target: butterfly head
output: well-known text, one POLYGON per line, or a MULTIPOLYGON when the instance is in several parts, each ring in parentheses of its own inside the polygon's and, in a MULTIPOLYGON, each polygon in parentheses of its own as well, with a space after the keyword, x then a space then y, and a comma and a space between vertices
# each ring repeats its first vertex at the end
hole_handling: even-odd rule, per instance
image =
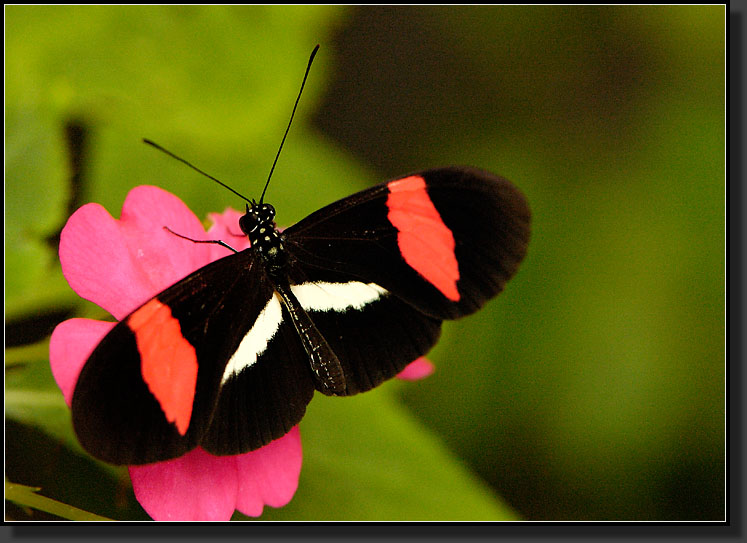
POLYGON ((247 204, 245 213, 239 220, 239 225, 241 229, 250 239, 258 233, 261 228, 274 228, 275 209, 272 205, 264 203, 259 204, 253 203, 251 206, 247 204))

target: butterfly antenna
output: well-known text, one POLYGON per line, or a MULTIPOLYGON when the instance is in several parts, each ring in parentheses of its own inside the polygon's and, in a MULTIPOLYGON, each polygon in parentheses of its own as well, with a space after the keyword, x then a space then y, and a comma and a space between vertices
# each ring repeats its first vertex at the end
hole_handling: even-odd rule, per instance
POLYGON ((314 58, 320 46, 318 43, 311 53, 303 80, 291 114, 290 120, 287 127, 269 174, 268 178, 263 190, 259 203, 262 204, 265 193, 269 185, 269 183, 288 133, 295 113, 304 87, 314 58))
POLYGON ((151 146, 173 158, 183 163, 204 176, 214 181, 249 203, 253 204, 252 200, 245 197, 229 186, 195 166, 186 160, 178 156, 152 141, 144 137, 143 142, 151 146))

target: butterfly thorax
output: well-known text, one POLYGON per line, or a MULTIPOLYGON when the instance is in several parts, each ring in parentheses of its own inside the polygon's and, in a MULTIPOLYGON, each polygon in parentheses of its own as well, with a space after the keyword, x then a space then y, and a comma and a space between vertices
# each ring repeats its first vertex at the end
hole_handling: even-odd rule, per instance
POLYGON ((252 248, 266 261, 268 272, 273 273, 284 269, 287 259, 282 242, 282 238, 274 222, 275 210, 271 204, 257 204, 247 205, 245 214, 240 218, 239 223, 241 229, 249 238, 252 248))

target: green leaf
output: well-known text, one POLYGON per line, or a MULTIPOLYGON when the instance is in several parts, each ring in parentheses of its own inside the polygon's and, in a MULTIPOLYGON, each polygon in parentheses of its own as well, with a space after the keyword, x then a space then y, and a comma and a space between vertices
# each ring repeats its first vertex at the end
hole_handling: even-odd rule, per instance
POLYGON ((42 108, 22 108, 12 102, 6 107, 5 240, 5 261, 6 319, 29 314, 39 307, 57 304, 72 299, 72 293, 60 274, 49 273, 55 268, 57 255, 45 238, 62 225, 67 193, 65 183, 67 168, 64 162, 61 132, 56 126, 54 117, 42 108))
POLYGON ((434 521, 480 521, 517 520, 516 514, 502 501, 429 431, 403 409, 393 395, 391 385, 350 398, 330 398, 317 394, 300 426, 305 456, 298 492, 290 504, 279 510, 267 508, 261 519, 267 520, 434 521))
MULTIPOLYGON (((58 440, 74 451, 83 452, 75 437, 70 423, 70 411, 65 402, 62 394, 52 376, 48 360, 39 358, 38 360, 24 363, 6 368, 5 385, 5 416, 20 423, 37 428, 58 440)), ((41 350, 35 346, 7 350, 6 358, 19 359, 27 353, 37 353, 41 350)), ((37 345, 48 345, 48 341, 37 345)))

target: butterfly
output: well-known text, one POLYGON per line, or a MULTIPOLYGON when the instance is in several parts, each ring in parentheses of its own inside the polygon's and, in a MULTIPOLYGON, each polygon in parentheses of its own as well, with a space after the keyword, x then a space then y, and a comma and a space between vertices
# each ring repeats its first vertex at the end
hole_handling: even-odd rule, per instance
POLYGON ((446 167, 409 174, 369 188, 328 205, 282 231, 275 225, 275 208, 263 200, 248 200, 238 226, 251 242, 248 249, 236 251, 197 270, 156 295, 120 321, 94 349, 81 370, 72 399, 73 426, 81 444, 91 455, 114 464, 145 464, 178 457, 198 446, 215 455, 233 455, 255 450, 286 434, 301 420, 315 391, 331 396, 348 396, 373 389, 435 346, 444 320, 456 319, 475 312, 504 288, 526 254, 529 237, 530 210, 523 194, 505 178, 471 167, 446 167))

